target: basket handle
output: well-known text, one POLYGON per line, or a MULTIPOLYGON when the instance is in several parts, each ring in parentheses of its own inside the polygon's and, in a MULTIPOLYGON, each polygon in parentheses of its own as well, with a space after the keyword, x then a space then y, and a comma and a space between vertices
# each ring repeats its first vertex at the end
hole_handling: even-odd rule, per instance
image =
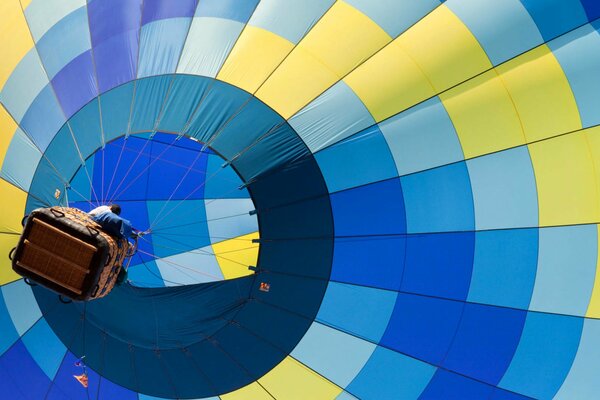
POLYGON ((8 257, 10 261, 11 260, 12 262, 14 254, 16 250, 16 247, 15 247, 13 248, 9 251, 8 257))
POLYGON ((56 215, 60 218, 64 217, 65 215, 65 213, 53 207, 49 209, 52 213, 56 215))

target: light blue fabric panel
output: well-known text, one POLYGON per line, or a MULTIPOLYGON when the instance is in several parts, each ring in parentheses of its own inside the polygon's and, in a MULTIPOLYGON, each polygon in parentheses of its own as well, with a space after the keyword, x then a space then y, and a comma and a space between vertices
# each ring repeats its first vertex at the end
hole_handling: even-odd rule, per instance
POLYGON ((31 289, 23 280, 19 280, 1 287, 2 295, 8 311, 15 327, 21 337, 42 315, 31 289))
POLYGON ((348 85, 342 81, 340 81, 322 94, 289 119, 289 123, 296 131, 310 149, 314 153, 366 128, 375 122, 368 110, 348 85))
POLYGON ((134 90, 134 83, 129 83, 114 89, 107 93, 102 95, 100 99, 102 110, 102 125, 105 143, 107 143, 127 133, 134 90))
POLYGON ((323 174, 330 193, 370 183, 389 179, 397 176, 396 168, 393 157, 383 136, 377 125, 375 125, 345 140, 318 152, 315 157, 323 174))
POLYGON ((363 367, 375 349, 376 345, 314 321, 291 355, 329 380, 341 387, 347 386, 363 367))
POLYGON ((355 336, 364 338, 373 342, 378 343, 385 331, 389 320, 394 308, 397 295, 394 291, 377 289, 354 285, 344 284, 330 281, 316 320, 322 323, 350 333, 355 336))
POLYGON ((445 4, 462 20, 485 50, 493 65, 497 65, 533 48, 544 42, 536 24, 521 2, 517 0, 448 0, 445 4))
POLYGON ((583 326, 583 330, 576 357, 570 370, 563 384, 554 399, 560 400, 575 399, 592 399, 598 396, 600 392, 600 381, 597 377, 597 368, 600 363, 600 320, 594 319, 586 319, 583 326))
POLYGON ((192 18, 172 18, 152 22, 143 26, 141 32, 141 44, 139 57, 138 78, 170 73, 174 73, 178 62, 192 18))
POLYGON ((205 205, 208 228, 211 238, 211 243, 215 243, 232 238, 244 235, 258 231, 258 225, 256 215, 249 215, 249 211, 254 210, 254 205, 251 199, 212 199, 210 200, 205 200, 205 205))
POLYGON ((66 65, 78 56, 91 48, 87 11, 87 7, 81 7, 64 18, 50 29, 37 43, 37 48, 45 68, 51 80, 65 65, 66 65))
POLYGON ((583 127, 589 127, 600 123, 600 81, 600 38, 600 34, 591 25, 587 24, 580 28, 557 38, 549 43, 550 47, 566 75, 576 100, 583 127))
MULTIPOLYGON (((76 172, 70 183, 71 186, 68 191, 68 196, 69 202, 92 201, 92 193, 89 179, 86 174, 87 170, 91 174, 94 169, 95 156, 87 158, 85 165, 85 169, 82 167, 76 172)), ((101 157, 99 154, 98 159, 100 163, 102 162, 101 157)))
POLYGON ((529 396, 536 399, 552 399, 562 384, 570 369, 578 347, 583 325, 583 318, 535 313, 528 313, 519 344, 508 369, 498 385, 499 387, 529 396))
POLYGON ((444 107, 438 98, 433 98, 380 123, 379 126, 385 137, 395 160, 399 176, 458 161, 464 158, 460 143, 453 125, 444 107))
POLYGON ((19 338, 20 336, 15 327, 10 314, 7 309, 4 300, 0 295, 0 332, 3 332, 0 336, 0 355, 4 354, 19 338))
POLYGON ((390 37, 395 38, 438 6, 440 5, 440 1, 436 0, 423 0, 419 1, 409 0, 385 0, 381 1, 365 0, 345 0, 350 4, 368 16, 387 32, 390 37))
POLYGON ((42 156, 42 154, 20 128, 18 128, 11 141, 2 165, 1 177, 26 191, 28 190, 36 170, 38 164, 42 156), (28 163, 23 163, 23 160, 28 160, 28 163))
POLYGON ((537 267, 538 245, 538 228, 526 229, 483 231, 476 233, 473 269, 468 298, 469 302, 501 306, 524 310, 528 309, 535 281, 537 267))
POLYGON ((65 346, 48 325, 45 319, 41 318, 22 338, 22 340, 32 357, 49 378, 53 380, 63 359, 66 350, 65 346))
POLYGON ((86 5, 86 0, 33 0, 25 10, 25 15, 30 29, 35 41, 39 41, 42 36, 51 28, 66 16, 77 9, 86 5))
POLYGON ((335 0, 290 0, 283 2, 279 0, 262 0, 257 7, 249 21, 248 24, 259 27, 276 34, 288 40, 296 45, 300 40, 333 4, 335 0))
POLYGON ((164 106, 168 93, 173 81, 173 75, 164 75, 157 77, 147 78, 136 81, 134 104, 131 116, 131 121, 129 129, 131 133, 151 131, 155 128, 160 114, 164 106))
POLYGON ((467 164, 473 192, 476 226, 477 230, 520 227, 532 227, 538 225, 538 212, 536 182, 527 146, 520 147, 468 160, 467 164))
POLYGON ((225 161, 215 153, 208 156, 206 171, 206 178, 204 190, 204 198, 207 199, 234 198, 250 198, 247 188, 238 189, 242 182, 239 177, 232 168, 221 168, 225 161), (209 177, 214 176, 214 178, 209 177))
POLYGON ((430 381, 436 370, 434 366, 382 347, 377 348, 363 369, 346 389, 361 399, 417 399, 430 381))
POLYGON ((45 72, 42 67, 39 57, 35 49, 31 49, 23 58, 12 73, 0 93, 0 100, 16 121, 20 122, 29 107, 39 93, 49 82, 45 72))
POLYGON ((203 248, 155 260, 156 264, 164 281, 165 286, 169 286, 186 285, 207 282, 219 281, 224 279, 222 272, 212 250, 211 245, 203 248))
POLYGON ((345 391, 342 391, 336 398, 336 400, 359 400, 359 399, 349 393, 345 391))
POLYGON ((460 162, 431 170, 402 177, 401 182, 406 206, 407 228, 408 233, 423 233, 457 231, 471 231, 475 227, 472 191, 465 162, 460 162))
POLYGON ((97 99, 94 99, 72 117, 69 123, 77 146, 81 153, 83 159, 85 159, 95 152, 95 151, 102 146, 102 135, 99 104, 97 99))
POLYGON ((21 126, 26 133, 39 148, 44 152, 54 135, 66 121, 64 114, 58 102, 52 87, 49 83, 39 94, 25 114, 21 122, 21 126))
POLYGON ((598 247, 597 229, 596 225, 580 225, 574 226, 546 228, 540 229, 539 242, 539 257, 535 285, 530 306, 531 310, 571 315, 584 316, 591 296, 596 271, 598 247))
POLYGON ((226 19, 207 17, 194 17, 185 46, 182 53, 177 72, 212 77, 216 76, 227 57, 245 25, 236 21, 226 19))

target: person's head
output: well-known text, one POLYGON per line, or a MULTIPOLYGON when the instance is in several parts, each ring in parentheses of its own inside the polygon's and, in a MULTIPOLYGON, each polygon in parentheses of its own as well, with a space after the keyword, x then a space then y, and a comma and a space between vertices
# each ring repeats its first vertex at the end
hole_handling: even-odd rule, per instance
POLYGON ((109 206, 112 212, 117 215, 120 215, 121 211, 121 207, 117 204, 110 204, 109 206))

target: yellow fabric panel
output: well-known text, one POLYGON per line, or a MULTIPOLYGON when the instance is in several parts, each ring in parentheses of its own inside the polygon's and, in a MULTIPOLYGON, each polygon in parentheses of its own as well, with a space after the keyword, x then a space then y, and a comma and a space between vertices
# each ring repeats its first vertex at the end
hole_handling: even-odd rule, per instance
POLYGON ((248 385, 235 391, 220 396, 220 400, 250 400, 248 399, 257 400, 274 400, 258 383, 254 382, 254 383, 248 385))
POLYGON ((2 105, 0 105, 0 167, 2 166, 5 156, 11 141, 15 132, 17 128, 17 124, 2 105))
POLYGON ((434 95, 435 91, 432 86, 416 63, 405 52, 398 41, 394 41, 368 60, 345 78, 344 82, 349 85, 365 105, 377 122, 381 121, 414 105, 434 95))
POLYGON ((22 230, 21 221, 24 215, 25 207, 27 196, 25 192, 4 180, 0 178, 0 197, 2 200, 2 205, 0 208, 0 231, 7 232, 21 233, 22 230))
POLYGON ((319 375, 291 357, 287 357, 266 375, 258 380, 276 399, 297 400, 303 400, 307 399, 316 400, 324 400, 335 399, 342 391, 342 389, 319 375))
POLYGON ((548 47, 544 44, 496 68, 515 103, 523 125, 525 134, 528 142, 535 141, 582 128, 582 126, 576 102, 567 79, 560 65, 548 47))
POLYGON ((598 221, 599 213, 598 196, 594 171, 594 166, 585 133, 583 131, 528 145, 533 164, 538 194, 539 212, 539 226, 545 226, 590 223, 598 221))
POLYGON ((519 118, 509 94, 495 71, 492 70, 483 74, 441 94, 440 97, 453 123, 458 135, 466 158, 470 158, 511 147, 525 144, 525 138, 519 118))
POLYGON ((29 31, 27 25, 19 0, 0 0, 0 90, 3 88, 10 75, 20 61, 33 46, 33 41, 29 31))
POLYGON ((407 51, 422 69, 432 83, 435 89, 439 92, 470 78, 492 67, 487 55, 470 31, 454 13, 444 5, 441 5, 408 30, 397 39, 402 47, 407 51))
POLYGON ((297 46, 257 92, 257 96, 287 119, 327 89, 362 62, 391 41, 391 37, 372 20, 351 6, 342 1, 337 1, 297 46))
POLYGON ((259 247, 259 243, 252 243, 252 239, 259 239, 259 233, 255 232, 250 234, 223 241, 212 245, 213 251, 215 255, 225 279, 231 279, 252 274, 253 272, 246 267, 250 266, 255 266, 257 262, 259 247))
POLYGON ((18 235, 0 234, 0 253, 2 256, 0 259, 0 285, 3 285, 12 282, 21 278, 19 275, 13 272, 10 260, 8 259, 8 255, 12 248, 16 247, 19 237, 18 235))
POLYGON ((244 30, 227 59, 217 77, 219 79, 241 88, 253 94, 270 74, 293 48, 294 44, 283 38, 269 31, 248 25, 244 30))

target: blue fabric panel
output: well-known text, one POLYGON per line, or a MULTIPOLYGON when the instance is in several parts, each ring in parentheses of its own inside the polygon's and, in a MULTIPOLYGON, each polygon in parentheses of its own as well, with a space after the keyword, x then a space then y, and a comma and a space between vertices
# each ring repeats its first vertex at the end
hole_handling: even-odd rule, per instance
POLYGON ((90 37, 88 26, 88 19, 86 7, 82 7, 66 16, 53 26, 36 44, 41 59, 50 79, 53 79, 60 70, 74 59, 91 48, 90 37))
POLYGON ((375 349, 376 345, 340 331, 315 322, 311 326, 298 345, 290 355, 340 387, 346 387, 361 370, 372 354, 375 349))
POLYGON ((587 22, 587 17, 584 9, 579 0, 520 0, 534 20, 545 41, 548 41, 558 36, 587 22))
POLYGON ((136 29, 119 35, 113 36, 107 40, 94 45, 93 49, 99 92, 103 93, 122 84, 130 81, 134 79, 136 75, 139 38, 139 33, 136 29))
POLYGON ((250 198, 249 194, 246 188, 239 190, 238 188, 242 183, 239 177, 236 173, 233 168, 221 168, 224 162, 222 158, 215 154, 211 154, 207 156, 206 177, 204 188, 204 199, 229 198, 250 198))
POLYGON ((446 4, 464 23, 482 46, 493 65, 497 65, 533 48, 544 42, 535 23, 523 5, 519 0, 506 0, 502 1, 486 0, 449 0, 446 4))
POLYGON ((449 400, 472 400, 487 399, 492 395, 493 387, 468 378, 439 368, 427 387, 419 398, 419 400, 436 400, 440 399, 449 400))
POLYGON ((214 17, 234 20, 243 23, 247 22, 260 0, 202 0, 198 5, 195 16, 198 17, 214 17))
POLYGON ((41 151, 44 151, 52 139, 54 135, 65 122, 65 118, 58 102, 52 86, 47 85, 37 96, 25 114, 20 125, 41 151))
POLYGON ((127 133, 134 88, 134 83, 130 83, 114 89, 100 97, 102 112, 102 126, 104 133, 105 142, 107 143, 114 139, 127 133))
POLYGON ((585 316, 592 293, 597 264, 598 244, 597 225, 578 225, 564 227, 544 228, 540 230, 539 239, 539 252, 536 279, 530 306, 531 310, 585 316))
POLYGON ((406 261, 401 290, 407 292, 440 297, 461 300, 465 300, 468 294, 472 271, 475 240, 475 232, 468 232, 464 233, 453 233, 412 235, 407 238, 406 261))
POLYGON ((527 317, 519 345, 511 363, 500 383, 499 387, 539 399, 552 399, 562 384, 570 369, 578 347, 583 325, 583 319, 573 317, 529 312, 527 317))
POLYGON ((134 132, 153 131, 157 122, 170 87, 173 81, 173 76, 169 75, 142 79, 136 81, 136 88, 131 120, 130 132, 134 132))
POLYGON ((100 112, 98 100, 94 99, 79 111, 69 122, 77 145, 83 158, 85 159, 95 152, 99 148, 102 146, 102 134, 100 122, 100 112))
POLYGON ((83 53, 68 64, 52 79, 52 84, 55 90, 64 112, 68 119, 98 94, 94 74, 94 69, 91 50, 83 53))
POLYGON ((51 384, 51 382, 38 365, 31 357, 24 344, 19 340, 5 353, 0 358, 0 370, 6 370, 10 380, 14 383, 20 393, 24 394, 24 398, 34 400, 45 398, 47 392, 51 384))
MULTIPOLYGON (((77 9, 85 5, 85 0, 72 0, 68 1, 54 0, 32 0, 24 10, 25 15, 32 35, 36 42, 40 40, 43 35, 61 20, 77 9)), ((89 31, 87 35, 89 39, 89 31)))
POLYGON ((174 2, 171 0, 145 0, 143 3, 143 7, 142 26, 150 22, 165 19, 184 17, 192 17, 194 14, 198 0, 181 0, 174 2))
POLYGON ((145 77, 175 72, 178 61, 183 48, 186 36, 192 20, 191 18, 176 18, 172 19, 156 21, 142 27, 140 40, 141 44, 139 58, 139 67, 137 77, 145 77))
POLYGON ((530 227, 538 225, 538 202, 535 178, 527 146, 516 148, 475 158, 467 161, 468 170, 473 192, 476 226, 477 230, 519 227, 530 227))
POLYGON ((38 320, 41 316, 40 310, 29 286, 22 280, 17 280, 1 287, 1 291, 7 308, 17 332, 22 335, 30 329, 38 320))
MULTIPOLYGON (((207 142, 214 135, 219 132, 224 125, 237 113, 239 109, 245 106, 247 102, 252 101, 252 104, 256 104, 256 100, 250 99, 250 94, 242 91, 231 85, 219 81, 213 80, 210 84, 208 93, 200 104, 197 110, 191 119, 189 128, 186 132, 190 136, 203 142, 207 142)), ((259 117, 263 118, 262 114, 254 113, 252 117, 259 117)), ((199 79, 207 79, 205 78, 196 78, 199 79)))
POLYGON ((474 214, 473 201, 468 171, 464 162, 460 162, 436 169, 402 177, 401 180, 406 207, 406 216, 409 233, 418 232, 435 232, 469 230, 474 229, 474 214))
POLYGON ((462 374, 496 386, 501 379, 509 365, 519 342, 526 316, 526 311, 516 310, 471 304, 466 304, 456 336, 443 364, 444 367, 462 374))
POLYGON ((124 32, 134 30, 138 30, 141 19, 142 4, 142 0, 93 0, 88 2, 88 10, 92 40, 95 46, 99 43, 124 32))
POLYGON ((177 75, 174 79, 160 117, 159 130, 164 130, 174 132, 182 132, 189 122, 198 105, 209 89, 210 85, 210 80, 206 79, 199 79, 195 76, 177 75))
POLYGON ((384 346, 435 365, 439 365, 445 357, 451 345, 463 311, 464 303, 433 298, 399 293, 394 310, 387 329, 380 343, 384 346))
POLYGON ((387 144, 379 128, 375 125, 347 139, 319 152, 315 156, 322 170, 330 192, 334 192, 370 183, 392 178, 397 176, 396 166, 387 144))
POLYGON ((73 176, 82 162, 74 142, 73 141, 73 137, 68 125, 64 125, 56 134, 56 135, 46 150, 46 155, 49 161, 54 165, 60 176, 64 178, 67 181, 73 176))
MULTIPOLYGON (((80 204, 87 205, 89 201, 92 201, 94 197, 98 196, 103 197, 103 193, 96 193, 92 191, 92 187, 90 184, 90 180, 86 173, 87 171, 92 178, 93 183, 94 166, 95 156, 91 156, 86 160, 85 169, 82 165, 71 179, 70 184, 70 188, 68 188, 68 199, 70 204, 80 204)), ((99 157, 100 164, 102 161, 101 157, 99 157)), ((90 210, 87 206, 85 210, 90 210)))
POLYGON ((332 267, 331 279, 337 281, 394 290, 399 290, 404 269, 406 246, 406 238, 401 236, 383 236, 367 237, 339 238, 335 239, 334 252, 334 259, 332 267))
POLYGON ((430 365, 378 346, 365 366, 346 389, 358 397, 364 399, 416 399, 427 385, 437 369, 430 365))
POLYGON ((132 259, 131 265, 128 271, 128 278, 132 283, 132 285, 143 287, 162 287, 166 286, 162 276, 161 276, 159 268, 154 260, 146 261, 139 257, 144 256, 149 257, 139 251, 132 259))
MULTIPOLYGON (((58 189, 64 194, 64 186, 67 178, 59 177, 46 158, 42 158, 37 166, 36 171, 28 192, 29 196, 27 202, 26 211, 27 213, 36 208, 43 207, 47 207, 51 205, 58 205, 62 202, 54 198, 55 190, 58 189)), ((64 198, 59 199, 64 201, 64 198)))
POLYGON ((151 141, 150 157, 153 163, 147 173, 147 185, 146 200, 182 200, 203 199, 206 164, 208 156, 204 153, 200 153, 196 150, 191 150, 178 147, 175 134, 170 137, 166 143, 155 141, 151 141))
POLYGON ((14 344, 18 340, 20 336, 15 327, 12 320, 7 308, 4 300, 2 296, 0 296, 0 331, 3 333, 0 336, 0 356, 14 344))
POLYGON ((204 247, 210 245, 210 241, 205 210, 204 201, 200 200, 189 200, 173 206, 164 201, 147 201, 149 219, 153 227, 153 232, 160 232, 160 235, 154 233, 152 238, 155 254, 159 257, 164 257, 204 247), (184 236, 180 235, 182 225, 189 231, 194 232, 194 235, 184 236))
POLYGON ((411 26, 417 22, 438 6, 440 5, 440 0, 426 0, 417 2, 410 0, 393 0, 389 1, 375 2, 368 0, 348 0, 347 2, 368 16, 381 27, 385 30, 388 35, 395 38, 411 26))
POLYGON ((378 235, 406 233, 406 221, 404 205, 403 190, 398 179, 392 179, 336 193, 330 196, 334 217, 337 237, 355 235, 378 235))
POLYGON ((534 229, 505 230, 477 232, 475 243, 475 254, 471 284, 469 290, 468 301, 472 302, 509 307, 520 309, 528 309, 534 285, 537 268, 538 246, 538 228, 534 229))
POLYGON ((375 289, 361 286, 344 284, 330 281, 316 320, 322 323, 350 333, 355 336, 364 338, 378 344, 386 328, 398 294, 392 291, 375 289))
POLYGON ((495 388, 490 398, 490 400, 530 400, 530 398, 516 393, 504 390, 500 388, 495 388))
POLYGON ((99 377, 95 371, 89 368, 87 369, 89 385, 87 391, 72 375, 79 375, 83 373, 83 368, 74 365, 78 358, 70 352, 67 352, 57 374, 57 375, 49 391, 48 398, 52 399, 65 397, 70 398, 86 398, 86 392, 92 393, 96 393, 98 389, 99 377))
POLYGON ((138 395, 137 393, 116 384, 107 379, 101 378, 99 385, 99 389, 98 396, 97 400, 111 400, 115 399, 124 400, 138 400, 138 395))
POLYGON ((333 4, 334 0, 301 0, 282 2, 275 0, 262 0, 253 14, 249 23, 253 25, 274 33, 286 39, 296 45, 301 39, 333 4))
POLYGON ((33 179, 37 166, 42 155, 40 152, 21 129, 17 129, 11 141, 2 164, 2 169, 0 175, 2 178, 28 192, 28 190, 33 179), (23 163, 22 160, 30 160, 26 163, 23 163))
POLYGON ((0 369, 0 391, 7 399, 16 400, 22 400, 27 399, 24 394, 20 389, 13 381, 9 374, 9 370, 0 369))
POLYGON ((576 100, 583 127, 588 127, 600 124, 600 117, 597 111, 600 107, 600 78, 596 72, 600 69, 600 34, 590 25, 586 25, 578 29, 556 39, 549 43, 550 48, 557 59, 566 75, 576 100))
POLYGON ((346 83, 340 81, 334 85, 299 111, 289 119, 289 122, 313 153, 332 145, 374 124, 374 119, 368 110, 358 97, 346 83))
POLYGON ((399 176, 462 160, 463 156, 462 149, 452 122, 440 100, 436 97, 426 101, 414 107, 381 122, 379 126, 386 140, 395 160, 399 176))
POLYGON ((586 12, 588 19, 588 21, 592 21, 600 17, 600 3, 599 3, 595 0, 580 0, 586 12))
POLYGON ((54 379, 66 351, 64 344, 60 341, 48 325, 46 321, 42 318, 22 337, 22 341, 32 357, 50 380, 54 379))
POLYGON ((0 92, 0 100, 5 107, 16 121, 20 122, 29 107, 36 97, 48 82, 47 76, 43 69, 38 55, 34 47, 24 56, 13 71, 0 92))

